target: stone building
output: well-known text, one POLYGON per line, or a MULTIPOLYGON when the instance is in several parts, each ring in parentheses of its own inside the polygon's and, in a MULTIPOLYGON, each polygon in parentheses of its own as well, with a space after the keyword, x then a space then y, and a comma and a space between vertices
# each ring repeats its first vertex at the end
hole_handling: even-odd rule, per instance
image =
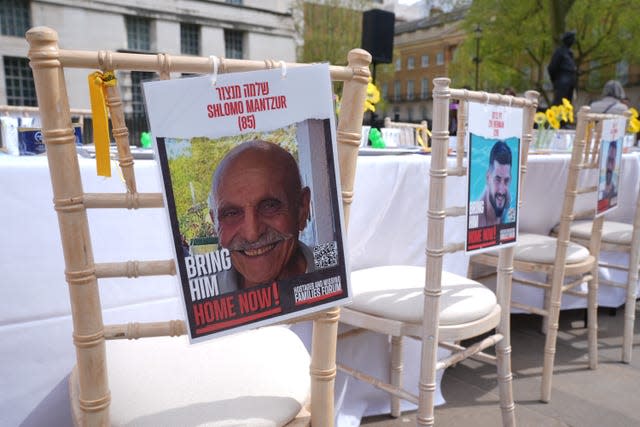
POLYGON ((393 76, 377 82, 381 89, 381 94, 387 101, 387 108, 383 115, 388 116, 397 121, 416 122, 432 119, 432 97, 433 79, 437 77, 448 76, 448 72, 455 50, 467 36, 460 26, 466 9, 460 9, 446 13, 432 9, 428 17, 417 20, 402 22, 397 21, 395 26, 393 76))
MULTIPOLYGON (((107 50, 143 53, 165 53, 175 55, 215 55, 220 57, 296 61, 296 48, 294 38, 294 27, 289 0, 230 0, 224 1, 202 0, 136 0, 76 0, 72 2, 60 0, 0 0, 0 105, 36 106, 37 102, 27 54, 28 46, 24 36, 27 29, 37 26, 48 26, 58 31, 60 47, 67 49, 107 50)), ((122 94, 126 115, 130 126, 136 127, 136 122, 145 123, 143 101, 139 81, 155 77, 155 73, 131 72, 117 75, 123 82, 122 94)), ((85 71, 69 71, 66 77, 71 108, 89 109, 89 99, 85 71)))

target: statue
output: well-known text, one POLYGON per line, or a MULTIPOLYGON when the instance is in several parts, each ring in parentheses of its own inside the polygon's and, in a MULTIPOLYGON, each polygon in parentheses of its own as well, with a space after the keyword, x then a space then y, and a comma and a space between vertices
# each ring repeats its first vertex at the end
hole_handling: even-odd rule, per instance
POLYGON ((570 47, 575 43, 575 32, 565 32, 562 37, 562 45, 557 48, 553 54, 547 70, 553 85, 554 95, 552 105, 561 105, 564 97, 571 103, 577 80, 577 67, 570 47))

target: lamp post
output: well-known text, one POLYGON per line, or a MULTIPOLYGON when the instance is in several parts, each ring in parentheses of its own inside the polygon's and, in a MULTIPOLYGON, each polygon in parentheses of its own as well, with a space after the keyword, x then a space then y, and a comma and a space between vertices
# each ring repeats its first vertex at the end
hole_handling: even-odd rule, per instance
POLYGON ((474 30, 475 46, 476 50, 475 57, 472 59, 475 64, 475 90, 478 90, 479 84, 479 68, 481 60, 480 55, 480 40, 482 36, 482 30, 479 23, 474 30))

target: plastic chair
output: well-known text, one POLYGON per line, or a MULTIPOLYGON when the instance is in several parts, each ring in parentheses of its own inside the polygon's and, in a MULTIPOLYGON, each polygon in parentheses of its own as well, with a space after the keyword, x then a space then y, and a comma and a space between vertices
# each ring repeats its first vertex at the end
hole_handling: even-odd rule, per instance
MULTIPOLYGON (((338 308, 313 315, 314 329, 311 356, 298 336, 285 326, 271 326, 214 339, 195 345, 188 345, 185 337, 186 327, 182 319, 163 322, 104 325, 98 285, 102 278, 176 275, 174 260, 103 262, 94 261, 90 223, 89 209, 114 209, 163 208, 162 193, 138 193, 119 90, 117 86, 108 87, 106 95, 122 174, 127 186, 127 193, 87 193, 83 191, 65 82, 65 71, 70 69, 133 70, 156 71, 165 79, 172 73, 211 73, 212 58, 59 49, 57 32, 45 26, 29 29, 26 35, 37 93, 63 250, 73 321, 73 342, 76 348, 77 362, 70 379, 72 414, 77 425, 160 425, 226 425, 230 423, 258 425, 280 425, 312 422, 318 426, 333 425, 333 396, 338 308)), ((349 52, 349 66, 331 66, 332 79, 344 82, 338 129, 340 168, 345 218, 348 219, 369 72, 370 54, 360 49, 349 52)), ((254 70, 279 67, 278 62, 221 59, 218 73, 254 70)), ((109 230, 102 230, 101 238, 108 238, 109 230)))
POLYGON ((459 112, 458 151, 456 159, 448 159, 449 143, 449 103, 451 99, 481 102, 493 105, 509 105, 523 110, 523 149, 525 153, 532 137, 533 119, 537 103, 537 92, 527 92, 527 99, 449 88, 449 78, 435 78, 434 83, 434 114, 429 189, 429 206, 427 215, 426 266, 389 265, 369 268, 351 272, 353 304, 343 307, 340 321, 358 329, 347 331, 344 336, 366 329, 391 336, 390 382, 375 378, 353 367, 338 365, 338 369, 391 394, 391 416, 400 416, 400 398, 418 404, 417 424, 427 426, 434 425, 434 404, 436 388, 436 371, 453 365, 469 357, 497 364, 500 404, 504 425, 515 425, 515 409, 511 383, 509 307, 513 247, 500 249, 497 293, 493 292, 478 282, 443 270, 443 255, 464 250, 464 242, 445 244, 445 217, 461 217, 466 214, 465 206, 446 206, 447 192, 458 193, 464 190, 454 187, 446 188, 447 178, 465 176, 468 168, 464 165, 464 135, 467 118, 462 101, 459 112), (422 342, 421 370, 418 396, 402 388, 402 341, 405 336, 414 337, 422 342), (451 350, 452 354, 444 360, 438 360, 438 346, 451 350), (496 346, 496 356, 489 355, 483 350, 496 346), (459 344, 467 340, 475 341, 466 347, 459 344))

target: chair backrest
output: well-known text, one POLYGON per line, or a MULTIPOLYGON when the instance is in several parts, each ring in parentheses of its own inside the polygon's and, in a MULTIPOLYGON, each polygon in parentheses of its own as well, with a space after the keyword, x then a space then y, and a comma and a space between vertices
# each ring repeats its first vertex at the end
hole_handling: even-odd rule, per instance
MULTIPOLYGON (((433 96, 434 102, 433 114, 429 201, 428 214, 427 260, 424 308, 425 312, 424 325, 438 325, 439 299, 443 269, 443 258, 445 254, 461 251, 465 248, 465 242, 445 242, 445 219, 466 215, 466 206, 447 206, 447 192, 456 193, 464 193, 464 187, 446 188, 447 177, 465 177, 468 173, 468 167, 465 163, 465 138, 469 123, 468 100, 494 106, 509 106, 521 109, 523 117, 520 151, 520 184, 521 188, 526 168, 528 147, 532 139, 534 117, 537 105, 538 93, 534 91, 526 92, 525 98, 498 94, 449 88, 449 78, 435 78, 433 96), (457 119, 456 150, 455 158, 449 157, 449 105, 451 100, 458 100, 457 119)), ((510 310, 510 289, 514 246, 499 248, 496 295, 498 303, 502 309, 498 332, 508 336, 508 329, 510 310)), ((423 353, 423 365, 428 366, 430 358, 437 361, 436 354, 427 354, 423 353)), ((437 328, 426 333, 434 334, 437 343, 437 328)))
MULTIPOLYGON (((591 113, 589 106, 584 106, 578 111, 575 137, 573 143, 560 221, 557 231, 558 244, 556 250, 554 274, 553 280, 562 283, 564 279, 564 266, 566 262, 568 245, 571 237, 571 224, 578 219, 594 219, 588 248, 592 256, 598 257, 601 245, 602 227, 604 219, 603 215, 596 216, 596 197, 599 192, 599 171, 601 159, 601 148, 604 120, 625 119, 625 125, 629 115, 591 113), (576 202, 578 197, 586 197, 593 200, 592 207, 576 212, 576 202)), ((622 128, 620 138, 625 134, 622 128)), ((622 145, 617 150, 621 153, 622 145)))
MULTIPOLYGON (((79 168, 65 79, 65 69, 83 69, 109 71, 119 70, 157 72, 164 79, 168 79, 171 73, 211 73, 214 58, 123 53, 107 51, 84 51, 59 49, 57 32, 45 26, 28 30, 26 37, 30 45, 29 56, 35 82, 49 167, 62 244, 73 319, 73 339, 76 349, 81 400, 101 403, 86 415, 92 425, 108 418, 109 392, 107 382, 107 362, 105 358, 105 339, 128 339, 167 335, 173 336, 186 334, 186 327, 182 319, 163 322, 104 325, 97 279, 112 277, 132 277, 176 274, 174 260, 103 262, 94 261, 87 209, 123 209, 160 208, 164 205, 162 193, 138 193, 120 91, 117 85, 107 87, 106 97, 112 124, 112 133, 117 145, 119 164, 128 191, 121 193, 85 193, 79 168)), ((365 50, 355 49, 348 54, 348 66, 330 66, 332 80, 344 82, 337 132, 342 198, 346 225, 353 194, 353 185, 363 114, 363 105, 370 73, 368 67, 371 57, 365 50)), ((312 422, 322 425, 333 417, 333 383, 336 371, 335 357, 339 309, 333 309, 315 315, 311 357, 311 392, 312 422)), ((280 61, 261 61, 220 59, 218 73, 276 68, 280 61)))
POLYGON ((384 128, 395 129, 400 129, 399 146, 421 146, 427 148, 430 135, 427 122, 423 120, 419 123, 394 122, 389 117, 385 117, 384 122, 384 128))
MULTIPOLYGON (((431 276, 428 281, 430 286, 439 286, 439 277, 434 276, 442 270, 442 256, 446 253, 456 252, 464 249, 464 242, 444 243, 444 218, 466 215, 466 206, 446 207, 446 177, 451 176, 466 176, 469 168, 465 163, 465 142, 469 117, 468 112, 468 101, 473 101, 489 105, 514 107, 522 109, 523 119, 520 153, 520 187, 522 187, 526 168, 528 148, 532 140, 533 120, 537 105, 538 93, 534 91, 527 91, 524 98, 492 93, 449 88, 449 78, 435 78, 434 83, 434 108, 432 132, 432 151, 429 205, 429 219, 427 249, 427 270, 431 276), (449 105, 451 100, 458 100, 457 117, 456 150, 454 159, 449 157, 449 105)), ((464 188, 449 189, 449 191, 464 192, 464 188)))

